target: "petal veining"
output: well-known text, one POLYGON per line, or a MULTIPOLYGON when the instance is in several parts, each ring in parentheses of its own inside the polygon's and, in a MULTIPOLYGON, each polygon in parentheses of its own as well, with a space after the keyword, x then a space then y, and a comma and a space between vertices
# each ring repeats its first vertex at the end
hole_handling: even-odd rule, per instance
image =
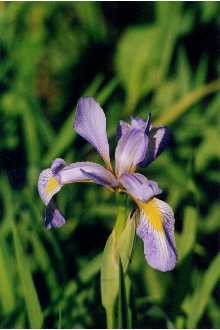
POLYGON ((175 267, 177 255, 176 252, 174 232, 174 225, 175 221, 173 212, 170 206, 166 203, 158 199, 154 198, 146 203, 142 203, 138 204, 140 211, 140 222, 136 230, 138 236, 143 240, 144 246, 144 251, 145 257, 150 266, 161 271, 170 271, 175 267))
POLYGON ((128 133, 122 135, 118 142, 115 153, 116 173, 117 177, 120 177, 123 173, 128 172, 134 172, 137 165, 139 163, 145 158, 148 142, 148 138, 146 134, 142 131, 138 129, 133 129, 128 131, 128 133))
POLYGON ((117 185, 117 181, 115 177, 111 172, 100 165, 92 162, 78 162, 65 166, 59 173, 59 179, 61 184, 67 184, 76 182, 91 181, 98 184, 102 184, 105 186, 115 187, 117 185))
POLYGON ((142 118, 136 117, 132 117, 131 120, 131 127, 134 128, 139 129, 143 131, 144 131, 147 135, 151 126, 151 114, 149 114, 147 120, 143 120, 142 118))
POLYGON ((41 198, 44 202, 47 205, 55 194, 62 188, 62 186, 59 181, 57 177, 58 176, 54 176, 52 171, 49 167, 49 169, 43 170, 40 174, 38 182, 38 188, 39 194, 41 198))
POLYGON ((120 178, 120 182, 126 190, 128 194, 132 196, 135 199, 146 202, 147 201, 153 197, 161 193, 162 191, 159 187, 157 183, 155 181, 149 180, 143 175, 139 173, 131 173, 133 174, 128 173, 124 173, 120 178))

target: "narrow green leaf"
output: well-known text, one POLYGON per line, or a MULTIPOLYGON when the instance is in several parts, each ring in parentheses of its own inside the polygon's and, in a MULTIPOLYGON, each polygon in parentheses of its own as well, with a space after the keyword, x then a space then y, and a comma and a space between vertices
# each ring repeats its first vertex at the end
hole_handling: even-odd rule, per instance
POLYGON ((73 113, 71 113, 71 115, 66 119, 59 132, 54 142, 51 146, 48 153, 47 154, 42 163, 46 166, 51 163, 53 159, 57 157, 61 154, 68 148, 75 138, 76 134, 72 127, 73 121, 73 113))
POLYGON ((118 324, 117 324, 119 329, 127 329, 128 327, 128 310, 126 293, 125 280, 125 275, 123 269, 122 261, 121 260, 119 256, 119 286, 118 305, 118 324))
POLYGON ((219 90, 220 90, 220 80, 217 80, 198 88, 195 90, 187 94, 175 104, 168 109, 163 111, 163 113, 155 122, 155 124, 161 124, 159 123, 168 124, 173 122, 177 119, 188 110, 188 108, 192 107, 195 103, 199 101, 204 97, 219 90))
POLYGON ((119 83, 118 79, 117 78, 113 78, 113 79, 109 81, 110 82, 106 84, 98 94, 97 98, 98 102, 100 102, 102 104, 106 102, 108 98, 112 95, 119 83))
POLYGON ((18 272, 20 279, 27 311, 29 322, 31 328, 41 328, 43 324, 43 314, 41 308, 36 290, 34 284, 29 266, 28 261, 24 253, 22 245, 15 225, 12 221, 12 230, 15 250, 18 270, 18 272))
POLYGON ((119 272, 118 257, 116 252, 115 231, 113 230, 106 243, 106 245, 103 253, 101 269, 101 287, 102 303, 105 308, 107 308, 115 303, 117 297, 118 291, 118 285, 119 277, 118 279, 119 272))
POLYGON ((15 300, 13 286, 12 270, 10 266, 8 261, 11 256, 8 252, 8 248, 6 245, 5 239, 1 236, 0 239, 0 284, 1 282, 0 289, 0 301, 2 308, 3 312, 6 314, 11 313, 15 306, 15 300))
POLYGON ((125 88, 127 93, 126 107, 126 113, 131 113, 139 100, 143 95, 147 93, 158 80, 158 51, 160 46, 157 41, 159 36, 159 29, 153 25, 142 25, 144 26, 130 27, 124 32, 120 41, 119 41, 115 59, 117 73, 125 88))
POLYGON ((39 142, 37 134, 36 126, 34 118, 32 113, 29 108, 29 105, 24 104, 24 108, 22 113, 23 115, 23 123, 24 135, 26 143, 26 150, 29 162, 35 164, 38 162, 40 153, 39 146, 39 142))
POLYGON ((102 303, 105 308, 107 317, 107 323, 110 328, 116 326, 120 328, 127 328, 131 322, 131 312, 127 303, 126 296, 125 276, 130 261, 133 248, 135 233, 135 222, 136 212, 125 221, 125 212, 124 208, 119 208, 119 210, 115 226, 106 244, 103 254, 101 269, 101 287, 102 303))
POLYGON ((116 242, 115 231, 113 230, 107 241, 103 254, 102 260, 101 271, 101 292, 102 304, 106 310, 107 320, 107 324, 108 328, 114 328, 117 319, 116 314, 116 302, 118 294, 119 284, 119 268, 118 257, 116 247, 116 242))
POLYGON ((100 87, 104 79, 103 75, 102 74, 98 74, 94 79, 88 88, 84 91, 83 96, 95 96, 95 95, 100 87))
POLYGON ((184 95, 190 90, 191 86, 192 77, 191 76, 191 70, 188 59, 187 58, 186 52, 184 48, 181 48, 178 59, 178 81, 181 88, 181 92, 183 96, 184 95))
POLYGON ((125 227, 126 222, 125 213, 125 208, 123 207, 118 207, 117 217, 116 218, 116 222, 114 227, 116 238, 116 242, 117 242, 121 234, 125 227))
POLYGON ((100 254, 98 254, 91 260, 86 264, 86 266, 81 269, 79 273, 79 278, 82 280, 80 281, 86 282, 92 278, 95 274, 97 274, 100 269, 101 265, 102 255, 100 254))
POLYGON ((55 136, 55 133, 53 129, 47 119, 45 115, 37 108, 35 112, 35 118, 38 131, 38 133, 41 137, 45 144, 46 145, 48 146, 52 144, 54 140, 55 136))
POLYGON ((220 226, 219 216, 220 212, 220 207, 219 202, 216 203, 211 206, 208 216, 204 218, 202 222, 200 222, 199 228, 202 233, 206 233, 209 234, 214 233, 214 232, 219 230, 220 226))
POLYGON ((184 220, 183 229, 182 233, 180 237, 178 252, 179 252, 179 261, 183 260, 190 252, 193 248, 194 244, 196 240, 197 220, 197 213, 194 207, 185 207, 184 214, 184 220))
POLYGON ((213 290, 218 282, 220 278, 220 254, 217 254, 217 255, 214 259, 205 273, 202 280, 200 285, 197 288, 193 295, 191 302, 190 307, 188 311, 187 328, 196 328, 206 308, 211 294, 213 290))
POLYGON ((125 279, 126 296, 127 302, 127 311, 128 319, 127 328, 132 329, 133 327, 133 318, 135 318, 135 311, 134 294, 132 286, 132 283, 128 274, 126 274, 125 279))
POLYGON ((29 107, 30 105, 24 103, 24 108, 22 113, 23 121, 23 126, 25 142, 25 146, 29 164, 30 164, 27 170, 28 171, 27 176, 29 184, 33 187, 37 178, 38 174, 38 170, 37 165, 39 163, 40 153, 40 149, 39 140, 37 132, 36 123, 33 114, 30 110, 29 107))
POLYGON ((59 308, 58 313, 59 313, 58 324, 58 329, 61 329, 62 327, 62 312, 61 308, 59 308))
POLYGON ((148 293, 152 298, 160 300, 163 296, 165 288, 165 287, 164 283, 162 286, 161 282, 162 282, 160 277, 157 271, 156 271, 150 267, 147 267, 144 272, 144 281, 146 285, 146 288, 148 293))
POLYGON ((128 217, 126 225, 119 238, 117 243, 117 247, 120 257, 120 258, 123 268, 125 274, 126 272, 129 264, 131 260, 131 255, 132 255, 135 238, 135 231, 136 225, 135 223, 137 214, 135 211, 135 213, 132 217, 128 217))
POLYGON ((208 67, 208 59, 206 55, 204 55, 201 59, 199 63, 195 74, 194 81, 194 86, 197 87, 198 87, 205 83, 206 77, 207 77, 208 67))

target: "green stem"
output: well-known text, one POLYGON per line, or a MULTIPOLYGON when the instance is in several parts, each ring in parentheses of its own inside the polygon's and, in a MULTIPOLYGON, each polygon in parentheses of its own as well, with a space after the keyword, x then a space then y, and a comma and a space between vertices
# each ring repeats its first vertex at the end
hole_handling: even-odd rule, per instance
POLYGON ((120 282, 119 288, 118 307, 118 328, 121 329, 127 329, 129 325, 128 324, 128 307, 126 294, 125 281, 125 276, 127 276, 123 273, 123 269, 120 258, 119 261, 119 284, 120 282))
POLYGON ((106 307, 106 311, 107 327, 108 329, 112 329, 113 327, 113 322, 114 324, 113 319, 113 310, 111 307, 107 309, 106 307))

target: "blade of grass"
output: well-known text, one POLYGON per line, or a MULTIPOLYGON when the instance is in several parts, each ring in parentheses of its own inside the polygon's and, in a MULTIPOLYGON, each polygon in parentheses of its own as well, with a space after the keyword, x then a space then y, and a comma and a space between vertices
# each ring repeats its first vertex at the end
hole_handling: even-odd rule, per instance
POLYGON ((121 329, 126 329, 129 327, 128 320, 128 316, 129 312, 128 310, 126 293, 125 282, 125 276, 123 270, 122 261, 121 263, 121 259, 119 256, 119 286, 118 305, 118 328, 121 329))
POLYGON ((119 269, 117 251, 116 253, 115 230, 109 237, 106 244, 103 254, 102 258, 101 273, 101 292, 102 304, 105 309, 106 313, 107 321, 107 328, 112 329, 110 328, 115 328, 116 324, 117 324, 116 305, 117 298, 119 285, 119 269))
POLYGON ((13 311, 13 310, 15 306, 15 300, 13 286, 13 281, 11 276, 11 272, 12 270, 10 269, 8 261, 11 257, 8 251, 4 237, 0 237, 0 270, 1 268, 0 275, 0 300, 3 312, 3 313, 7 314, 13 311))
POLYGON ((188 108, 192 106, 201 99, 206 96, 219 90, 220 90, 220 80, 216 80, 193 91, 189 93, 168 109, 163 111, 164 115, 163 113, 156 121, 155 119, 155 124, 168 124, 173 122, 177 119, 188 110, 188 108))
POLYGON ((86 282, 90 279, 96 274, 99 272, 101 266, 101 262, 102 256, 103 255, 99 254, 90 261, 87 264, 81 271, 80 269, 79 276, 80 279, 83 283, 86 282))
POLYGON ((192 249, 196 239, 197 221, 197 213, 194 207, 186 207, 184 211, 184 224, 183 231, 180 238, 179 247, 178 249, 179 253, 179 262, 185 258, 192 249))
POLYGON ((62 327, 62 311, 60 307, 59 306, 58 314, 59 312, 58 325, 58 329, 61 329, 62 327))
POLYGON ((83 96, 94 96, 97 92, 101 85, 104 79, 103 75, 102 74, 98 74, 94 79, 87 89, 83 92, 83 96))
POLYGON ((73 113, 71 113, 71 115, 66 119, 59 132, 54 142, 43 160, 43 164, 44 166, 48 166, 52 161, 55 158, 59 155, 61 155, 71 144, 74 140, 76 136, 76 134, 72 127, 73 121, 73 113))
POLYGON ((55 135, 55 133, 53 129, 45 116, 40 110, 41 109, 36 109, 35 114, 36 123, 38 131, 38 133, 42 138, 43 142, 44 140, 45 145, 50 145, 53 143, 55 135))
POLYGON ((31 328, 41 328, 43 324, 43 315, 40 304, 35 286, 33 281, 32 276, 27 259, 24 252, 16 227, 12 219, 12 230, 15 250, 18 272, 20 279, 27 311, 29 322, 31 328))
POLYGON ((202 280, 201 285, 200 284, 193 295, 192 299, 188 313, 187 326, 187 328, 196 328, 204 312, 209 300, 211 294, 213 290, 218 282, 220 278, 220 252, 214 259, 208 269, 205 273, 202 280))
POLYGON ((112 95, 119 83, 119 82, 117 78, 113 78, 107 85, 105 85, 98 95, 97 98, 98 102, 102 103, 101 104, 105 103, 108 98, 112 95))

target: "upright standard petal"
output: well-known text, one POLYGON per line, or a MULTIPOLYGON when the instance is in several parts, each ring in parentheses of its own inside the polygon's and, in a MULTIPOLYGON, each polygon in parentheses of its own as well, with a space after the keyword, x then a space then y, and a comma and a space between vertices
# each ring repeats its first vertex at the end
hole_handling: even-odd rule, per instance
POLYGON ((108 168, 111 169, 111 166, 109 152, 109 146, 106 131, 106 118, 104 113, 100 105, 91 97, 83 97, 79 99, 76 110, 76 115, 74 123, 74 127, 78 134, 84 138, 95 147, 105 162, 108 168))
POLYGON ((128 133, 131 129, 131 125, 124 121, 120 120, 119 125, 117 127, 117 138, 120 139, 122 135, 124 135, 128 133))
POLYGON ((117 177, 120 177, 123 173, 128 172, 134 172, 137 165, 142 162, 145 157, 148 143, 148 137, 144 132, 139 129, 130 129, 126 134, 122 135, 118 142, 115 153, 116 173, 117 177))
POLYGON ((117 181, 113 174, 102 166, 98 164, 90 162, 78 162, 66 166, 58 173, 59 180, 62 185, 77 182, 86 182, 90 181, 105 186, 114 187, 117 185, 117 181))
POLYGON ((146 259, 150 266, 156 269, 164 272, 172 270, 175 267, 177 255, 176 252, 174 232, 174 225, 175 221, 173 212, 169 205, 158 199, 154 198, 146 203, 138 203, 140 211, 140 222, 136 230, 138 236, 143 240, 144 246, 144 252, 146 259))
POLYGON ((148 200, 162 192, 158 185, 155 181, 149 180, 143 175, 139 173, 134 173, 132 174, 128 173, 124 173, 120 178, 120 182, 126 190, 128 194, 132 196, 135 200, 137 199, 144 202, 148 201, 148 200))
POLYGON ((146 158, 144 160, 140 165, 141 166, 145 166, 147 165, 158 157, 162 151, 166 148, 170 141, 171 135, 169 129, 166 127, 160 126, 162 127, 154 127, 150 129, 149 136, 149 140, 148 149, 146 154, 146 158))
POLYGON ((134 128, 140 129, 144 131, 147 135, 151 126, 151 113, 149 113, 147 120, 144 120, 138 117, 132 117, 131 120, 131 127, 134 128))
POLYGON ((127 134, 130 130, 135 129, 141 130, 147 134, 149 133, 149 129, 151 128, 151 114, 149 114, 147 120, 144 120, 138 117, 131 117, 131 124, 128 123, 124 121, 120 121, 117 132, 118 139, 123 135, 127 134))

